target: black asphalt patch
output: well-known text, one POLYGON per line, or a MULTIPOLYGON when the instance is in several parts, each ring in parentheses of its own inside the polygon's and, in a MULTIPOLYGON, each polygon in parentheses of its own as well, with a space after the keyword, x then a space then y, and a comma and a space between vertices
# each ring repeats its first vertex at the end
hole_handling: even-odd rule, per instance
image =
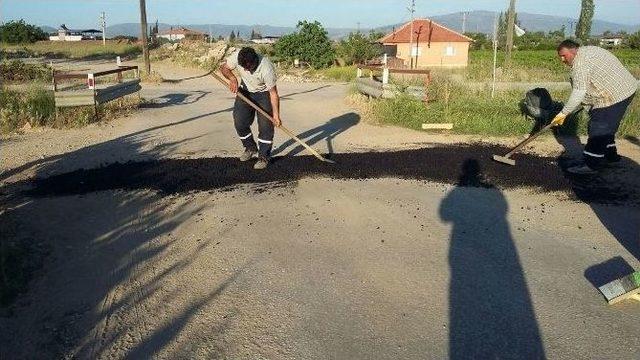
POLYGON ((104 190, 125 189, 149 189, 168 194, 231 188, 244 184, 261 184, 291 182, 304 178, 321 177, 358 180, 384 178, 410 179, 468 186, 490 186, 502 189, 517 188, 533 188, 540 192, 559 191, 574 195, 578 199, 597 202, 625 202, 632 195, 612 186, 598 176, 569 178, 565 175, 558 165, 555 158, 523 154, 515 155, 516 167, 492 161, 493 154, 505 154, 510 149, 500 146, 476 145, 443 146, 401 151, 334 154, 330 158, 338 162, 334 164, 322 163, 312 156, 276 157, 267 170, 253 170, 253 161, 242 163, 237 158, 221 157, 193 159, 162 159, 151 161, 116 163, 93 169, 83 169, 42 179, 33 180, 27 194, 33 196, 45 196, 81 194, 104 190), (472 174, 473 181, 468 181, 468 174, 463 174, 464 163, 474 162, 477 174, 472 174))

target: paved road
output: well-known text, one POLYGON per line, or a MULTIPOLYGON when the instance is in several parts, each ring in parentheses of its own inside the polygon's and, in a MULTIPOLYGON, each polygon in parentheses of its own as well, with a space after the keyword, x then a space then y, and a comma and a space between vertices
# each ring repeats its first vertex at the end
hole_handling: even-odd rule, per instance
MULTIPOLYGON (((389 178, 354 181, 308 178, 292 183, 238 186, 234 188, 167 195, 136 188, 103 191, 80 195, 31 198, 17 195, 13 184, 31 176, 40 177, 122 161, 146 159, 190 159, 235 155, 240 149, 230 121, 231 95, 211 80, 202 78, 145 89, 145 96, 156 103, 129 117, 81 129, 35 132, 3 139, 1 182, 7 203, 0 226, 13 240, 34 243, 47 252, 43 266, 9 317, 0 318, 0 358, 58 357, 99 358, 264 358, 285 359, 368 358, 543 358, 566 359, 586 358, 635 359, 640 358, 640 304, 631 302, 608 306, 593 284, 617 272, 640 267, 640 210, 633 206, 588 204, 529 189, 508 190, 476 188, 389 178)), ((280 85, 285 123, 321 151, 348 152, 376 151, 466 141, 469 137, 433 135, 401 129, 368 125, 344 100, 348 85, 333 84, 284 84, 280 85)), ((624 163, 636 172, 640 147, 625 141, 620 149, 630 160, 624 163)), ((275 137, 279 154, 303 154, 280 133, 275 137)), ((541 141, 543 149, 560 149, 551 138, 541 141)))

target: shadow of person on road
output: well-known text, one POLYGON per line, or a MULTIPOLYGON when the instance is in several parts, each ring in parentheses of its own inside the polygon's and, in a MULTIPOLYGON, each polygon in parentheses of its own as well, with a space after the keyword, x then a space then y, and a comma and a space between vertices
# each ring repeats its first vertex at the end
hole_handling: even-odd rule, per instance
POLYGON ((190 92, 178 93, 174 93, 166 94, 156 98, 151 99, 151 102, 141 104, 139 108, 161 108, 169 106, 184 105, 195 103, 201 99, 205 96, 211 92, 199 91, 188 91, 190 92))
POLYGON ((583 152, 584 147, 578 135, 579 121, 588 121, 583 111, 582 118, 575 115, 567 118, 563 127, 554 128, 553 133, 558 143, 563 147, 563 151, 558 158, 558 166, 565 172, 565 176, 571 180, 574 193, 581 200, 589 204, 594 213, 605 227, 627 251, 640 260, 640 210, 637 205, 640 198, 640 165, 630 158, 622 156, 620 162, 604 167, 596 176, 575 176, 566 172, 566 168, 582 162, 583 152))
POLYGON ((280 97, 281 100, 292 100, 290 98, 296 95, 304 94, 314 92, 326 88, 333 86, 328 84, 327 85, 323 85, 312 89, 295 92, 282 95, 280 97))
MULTIPOLYGON (((215 338, 228 326, 226 318, 218 319, 204 327, 193 324, 192 318, 205 308, 215 305, 227 287, 235 281, 236 274, 204 285, 185 304, 175 301, 185 294, 182 288, 171 285, 170 278, 188 269, 207 252, 215 251, 221 240, 218 236, 228 228, 222 223, 213 227, 209 235, 194 240, 179 231, 183 224, 213 205, 196 204, 189 199, 170 198, 151 191, 117 191, 93 192, 76 196, 52 196, 37 199, 29 197, 10 184, 0 187, 0 258, 5 259, 5 244, 16 249, 9 254, 13 268, 7 268, 2 263, 3 278, 0 285, 22 281, 11 290, 17 293, 9 317, 0 316, 0 358, 56 358, 106 358, 115 348, 122 354, 130 353, 139 358, 149 358, 162 351, 179 335, 190 337, 192 345, 204 340, 200 337, 215 338), (175 316, 164 319, 165 323, 151 325, 156 319, 131 319, 124 315, 139 311, 141 307, 154 314, 168 314, 167 308, 173 308, 175 316), (179 250, 179 256, 167 257, 170 252, 179 250), (197 327, 192 333, 188 326, 197 327), (34 254, 39 258, 35 266, 34 254)), ((94 167, 117 151, 127 158, 162 158, 190 139, 162 144, 150 149, 146 146, 148 133, 142 131, 43 160, 35 173, 35 178, 45 178, 52 172, 71 166, 94 167)), ((224 357, 224 348, 212 348, 211 357, 224 357)), ((181 354, 168 357, 192 357, 187 349, 181 354)))
MULTIPOLYGON (((314 128, 301 133, 297 135, 297 136, 311 146, 325 139, 327 143, 328 154, 334 154, 332 141, 340 134, 344 132, 353 126, 359 123, 361 117, 357 114, 352 112, 331 119, 326 123, 314 128)), ((293 139, 289 139, 273 150, 272 154, 275 155, 282 153, 289 147, 297 144, 293 139)), ((289 151, 288 155, 292 156, 297 154, 304 150, 304 146, 298 145, 289 151)))
POLYGON ((478 161, 470 158, 464 163, 458 184, 441 203, 439 212, 443 221, 453 223, 449 256, 451 275, 450 289, 449 355, 451 359, 490 359, 507 358, 540 359, 546 357, 526 281, 507 219, 508 205, 501 191, 484 181, 478 161))
MULTIPOLYGON (((602 170, 597 176, 576 176, 566 173, 567 168, 582 162, 583 145, 578 134, 581 122, 589 121, 585 109, 581 109, 567 117, 563 125, 552 129, 554 137, 563 149, 557 160, 559 166, 571 181, 574 192, 579 199, 589 204, 600 221, 622 246, 636 258, 640 260, 640 211, 636 207, 630 208, 623 205, 638 202, 638 193, 633 189, 640 189, 640 168, 636 162, 623 156, 620 162, 602 170)), ((550 122, 555 114, 561 110, 563 103, 555 101, 552 109, 546 117, 534 118, 534 123, 530 134, 536 133, 550 122)), ((525 112, 524 102, 520 102, 520 111, 525 112)), ((632 135, 625 138, 634 144, 632 135)))

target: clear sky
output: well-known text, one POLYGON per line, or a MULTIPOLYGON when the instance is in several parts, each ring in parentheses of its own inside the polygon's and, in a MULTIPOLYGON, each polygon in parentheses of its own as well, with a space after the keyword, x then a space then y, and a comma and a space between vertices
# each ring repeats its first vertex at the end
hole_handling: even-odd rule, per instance
MULTIPOLYGON (((408 9, 411 0, 262 0, 146 0, 148 21, 175 24, 204 24, 208 23, 250 25, 295 26, 298 20, 319 20, 325 27, 368 28, 404 22, 410 18, 408 9)), ((24 19, 29 23, 56 27, 63 23, 75 28, 97 28, 100 11, 106 11, 108 25, 129 22, 139 22, 139 0, 0 0, 0 16, 2 21, 24 19)), ((480 10, 503 11, 509 6, 509 0, 416 0, 416 17, 426 17, 462 11, 480 10)), ((640 24, 640 0, 595 0, 595 19, 633 25, 640 24)), ((581 0, 516 0, 516 11, 578 18, 581 0)))

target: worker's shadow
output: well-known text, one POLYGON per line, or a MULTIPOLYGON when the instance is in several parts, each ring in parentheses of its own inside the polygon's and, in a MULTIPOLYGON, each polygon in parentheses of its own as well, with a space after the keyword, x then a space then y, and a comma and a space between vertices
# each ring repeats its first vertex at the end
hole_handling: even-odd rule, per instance
POLYGON ((151 99, 149 102, 144 103, 139 107, 144 108, 161 108, 171 106, 182 105, 186 105, 194 103, 200 100, 211 92, 199 91, 188 91, 190 92, 178 93, 174 93, 166 94, 156 98, 151 99))
MULTIPOLYGON (((333 155, 333 140, 340 134, 344 132, 351 127, 359 123, 361 117, 357 114, 352 112, 331 119, 326 123, 297 135, 301 139, 311 146, 325 139, 327 145, 328 153, 333 155)), ((297 144, 293 139, 289 139, 272 151, 272 155, 276 155, 282 153, 287 150, 290 146, 297 144)), ((303 146, 299 144, 288 151, 288 155, 294 156, 304 150, 303 146)))
MULTIPOLYGON (((632 204, 625 204, 624 192, 640 190, 640 165, 631 159, 623 156, 620 162, 603 170, 596 176, 573 176, 565 172, 567 168, 582 162, 583 146, 578 134, 579 126, 579 121, 589 121, 582 110, 582 114, 578 113, 568 117, 562 126, 553 129, 553 134, 558 143, 563 147, 563 151, 557 158, 558 165, 570 180, 576 197, 589 204, 594 213, 602 224, 630 254, 640 261, 640 209, 632 204), (592 199, 593 194, 598 192, 612 194, 612 199, 592 199), (601 188, 601 191, 593 191, 597 188, 601 188), (619 189, 619 192, 611 189, 619 189)), ((551 119, 544 121, 536 120, 532 132, 536 132, 547 124, 551 119)), ((634 137, 625 137, 629 141, 633 143, 634 137)), ((635 195, 630 195, 632 203, 635 195)))
POLYGON ((501 191, 484 181, 478 161, 474 159, 465 160, 458 184, 441 203, 439 213, 442 220, 452 224, 449 258, 450 270, 449 309, 449 358, 454 359, 540 359, 545 357, 542 341, 529 291, 507 218, 508 204, 501 191))

